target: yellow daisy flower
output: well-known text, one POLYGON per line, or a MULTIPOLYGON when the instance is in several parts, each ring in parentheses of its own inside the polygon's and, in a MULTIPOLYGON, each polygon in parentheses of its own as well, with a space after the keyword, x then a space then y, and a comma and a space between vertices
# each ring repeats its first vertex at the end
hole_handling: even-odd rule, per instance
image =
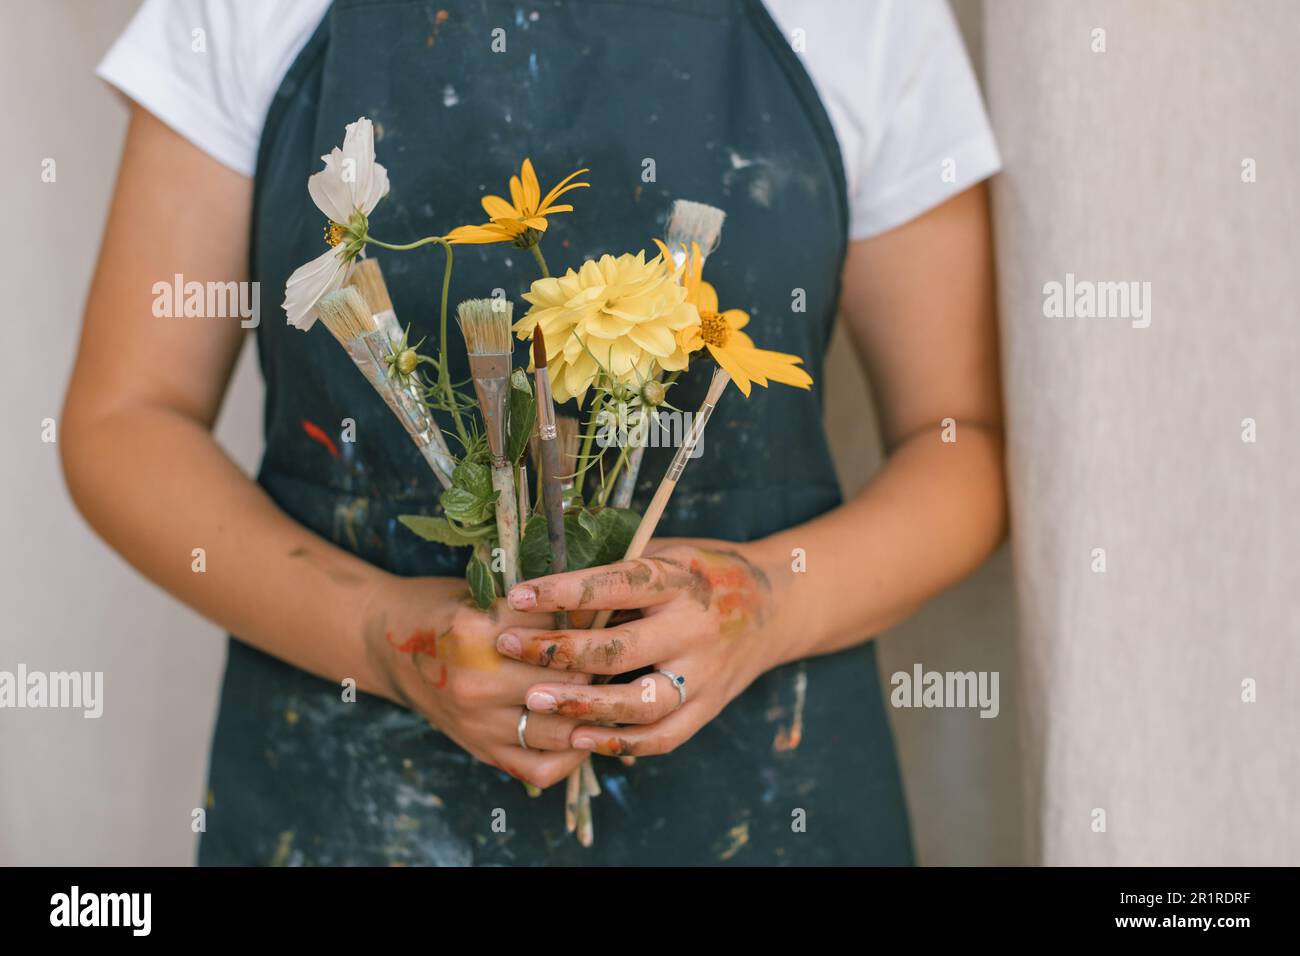
MULTIPOLYGON (((680 343, 688 354, 704 348, 731 377, 746 397, 750 395, 751 383, 766 387, 769 380, 809 390, 813 381, 810 375, 799 366, 803 360, 798 356, 757 348, 749 336, 741 331, 749 322, 748 314, 736 308, 719 312, 717 292, 710 283, 702 279, 703 258, 698 244, 694 244, 682 267, 681 281, 687 292, 686 301, 695 306, 700 318, 699 324, 685 328, 678 333, 680 343)), ((664 244, 656 240, 666 260, 672 261, 672 257, 664 244)))
POLYGON ((590 170, 583 168, 569 175, 542 197, 538 180, 530 159, 524 158, 519 176, 512 176, 509 183, 511 198, 510 202, 496 195, 485 196, 481 201, 484 210, 490 218, 490 222, 480 225, 462 225, 452 230, 445 238, 452 243, 475 244, 510 242, 525 248, 532 246, 547 228, 547 216, 557 213, 573 211, 570 204, 554 204, 556 199, 570 190, 590 186, 584 182, 572 182, 576 177, 590 170))

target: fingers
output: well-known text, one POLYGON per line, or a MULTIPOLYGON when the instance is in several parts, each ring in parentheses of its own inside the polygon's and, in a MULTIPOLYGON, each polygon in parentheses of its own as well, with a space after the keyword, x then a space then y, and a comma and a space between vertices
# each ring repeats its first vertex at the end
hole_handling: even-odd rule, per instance
POLYGON ((701 591, 708 586, 702 577, 693 573, 685 566, 669 558, 651 557, 539 578, 517 585, 508 595, 509 606, 518 611, 548 611, 590 609, 634 609, 655 606, 672 600, 684 591, 707 600, 707 595, 701 591))
POLYGON ((570 737, 579 722, 574 719, 542 713, 534 713, 523 708, 516 707, 509 710, 502 721, 506 728, 503 738, 518 746, 518 731, 520 719, 524 714, 528 715, 524 727, 524 739, 529 749, 539 751, 571 751, 570 737))
MULTIPOLYGON (((670 680, 661 674, 651 673, 627 684, 612 684, 577 686, 551 683, 537 685, 530 689, 525 702, 528 709, 539 717, 553 714, 563 718, 574 718, 586 722, 607 722, 623 724, 650 724, 665 718, 680 706, 680 696, 670 680)), ((570 746, 567 733, 563 745, 570 746)))
MULTIPOLYGON (((572 734, 571 743, 576 750, 593 752, 608 756, 646 756, 667 754, 690 738, 705 721, 698 702, 689 701, 660 720, 651 724, 617 727, 613 728, 583 724, 577 727, 572 734)), ((671 691, 675 698, 677 692, 671 691)))
POLYGON ((602 630, 571 630, 556 631, 525 628, 512 628, 497 637, 496 648, 500 654, 517 662, 546 668, 550 671, 610 675, 624 673, 676 655, 681 645, 695 636, 689 617, 671 611, 602 630))
POLYGON ((504 747, 493 753, 490 762, 516 778, 542 789, 546 789, 566 779, 573 770, 589 755, 585 752, 570 750, 563 752, 525 751, 516 746, 504 747))

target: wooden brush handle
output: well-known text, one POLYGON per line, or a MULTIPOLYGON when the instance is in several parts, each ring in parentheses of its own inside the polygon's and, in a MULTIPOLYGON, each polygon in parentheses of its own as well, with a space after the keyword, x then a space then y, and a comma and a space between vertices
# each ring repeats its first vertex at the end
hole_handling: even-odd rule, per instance
MULTIPOLYGON (((705 428, 716 404, 730 379, 729 374, 719 368, 715 373, 704 401, 693 419, 691 428, 660 483, 651 502, 642 518, 624 555, 624 560, 632 560, 640 557, 651 539, 690 457, 702 437, 705 428)), ((606 626, 613 612, 609 610, 602 610, 595 616, 591 629, 600 629, 606 626)))

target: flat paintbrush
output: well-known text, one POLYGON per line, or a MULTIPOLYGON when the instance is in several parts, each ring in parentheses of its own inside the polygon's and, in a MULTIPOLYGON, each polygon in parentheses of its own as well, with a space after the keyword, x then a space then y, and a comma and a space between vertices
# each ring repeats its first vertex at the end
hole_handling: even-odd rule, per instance
MULTIPOLYGON (((624 561, 639 558, 652 537, 689 459, 702 438, 705 427, 723 391, 730 380, 730 375, 720 368, 715 370, 704 401, 693 417, 690 428, 659 485, 651 502, 642 518, 624 555, 624 561)), ((596 615, 591 627, 597 629, 605 627, 613 611, 603 610, 596 615)))
MULTIPOLYGON (((673 202, 665 233, 665 244, 674 267, 681 268, 686 262, 690 251, 694 248, 698 266, 702 268, 705 260, 719 246, 721 230, 727 214, 722 209, 703 203, 680 199, 673 202)), ((616 483, 610 502, 617 507, 630 507, 649 436, 649 430, 658 427, 653 410, 647 409, 643 412, 650 418, 642 441, 631 449, 623 471, 616 483)))
POLYGON ((356 288, 345 287, 323 297, 317 307, 321 320, 401 423, 444 489, 451 486, 452 461, 436 423, 413 385, 403 385, 392 377, 387 359, 392 346, 391 332, 378 321, 375 314, 356 288))
POLYGON ((475 299, 464 301, 458 306, 457 319, 467 346, 471 374, 484 424, 491 461, 492 484, 497 497, 495 509, 499 544, 503 554, 502 574, 507 592, 520 581, 518 496, 514 483, 514 463, 507 456, 507 410, 513 339, 510 332, 513 304, 506 300, 475 299))
MULTIPOLYGON (((547 524, 548 541, 552 560, 550 573, 557 574, 567 570, 567 553, 564 524, 564 505, 561 481, 561 452, 547 362, 546 346, 542 330, 539 326, 534 332, 532 343, 537 413, 538 456, 543 508, 547 524)), ((555 615, 556 629, 568 628, 568 613, 558 611, 555 615)))

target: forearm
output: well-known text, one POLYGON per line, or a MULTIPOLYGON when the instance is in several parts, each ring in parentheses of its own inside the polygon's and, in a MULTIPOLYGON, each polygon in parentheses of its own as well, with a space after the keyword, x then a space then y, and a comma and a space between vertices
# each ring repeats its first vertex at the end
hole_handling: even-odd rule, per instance
POLYGON ((767 568, 780 614, 790 621, 777 638, 780 644, 773 649, 774 665, 843 649, 876 635, 905 618, 928 599, 967 575, 982 563, 1003 538, 1006 520, 1001 435, 995 430, 958 421, 956 442, 941 443, 938 425, 910 437, 895 450, 878 476, 854 499, 815 520, 764 539, 755 546, 760 563, 767 568), (806 570, 797 570, 796 549, 802 549, 806 570))
POLYGON ((228 458, 203 425, 164 406, 135 406, 98 415, 69 411, 61 440, 69 489, 80 510, 100 535, 142 573, 214 622, 266 652, 330 680, 353 677, 363 690, 381 691, 365 651, 368 598, 384 572, 321 539, 289 518, 228 458))

